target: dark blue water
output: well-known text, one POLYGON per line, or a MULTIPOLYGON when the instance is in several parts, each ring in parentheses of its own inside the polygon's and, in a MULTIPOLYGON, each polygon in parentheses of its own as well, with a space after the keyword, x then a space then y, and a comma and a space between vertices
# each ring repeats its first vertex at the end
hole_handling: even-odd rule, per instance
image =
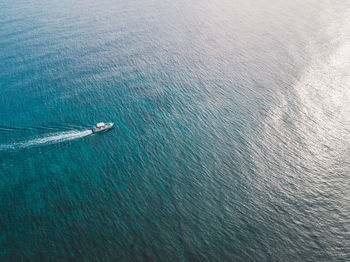
POLYGON ((0 261, 350 261, 350 2, 346 0, 270 1, 265 0, 173 1, 118 0, 86 1, 0 1, 0 261), (116 127, 109 132, 93 135, 89 130, 94 124, 103 121, 115 121, 116 127))

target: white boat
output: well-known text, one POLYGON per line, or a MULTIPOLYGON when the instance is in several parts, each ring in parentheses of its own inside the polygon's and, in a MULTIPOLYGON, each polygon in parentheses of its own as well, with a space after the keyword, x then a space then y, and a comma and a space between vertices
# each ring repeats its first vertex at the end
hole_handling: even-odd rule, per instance
POLYGON ((93 133, 101 132, 102 131, 111 129, 113 127, 114 123, 110 122, 111 123, 106 123, 100 122, 102 123, 97 123, 96 126, 91 129, 93 133))

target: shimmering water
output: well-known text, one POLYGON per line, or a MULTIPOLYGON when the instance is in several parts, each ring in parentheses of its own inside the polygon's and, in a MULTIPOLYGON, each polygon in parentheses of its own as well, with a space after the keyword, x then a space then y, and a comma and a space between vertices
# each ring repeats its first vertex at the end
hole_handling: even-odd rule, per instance
POLYGON ((143 0, 61 1, 0 1, 0 261, 350 261, 350 2, 346 0, 313 0, 301 1, 271 0, 147 1, 143 0), (116 122, 114 130, 101 134, 91 134, 90 127, 100 121, 116 122))

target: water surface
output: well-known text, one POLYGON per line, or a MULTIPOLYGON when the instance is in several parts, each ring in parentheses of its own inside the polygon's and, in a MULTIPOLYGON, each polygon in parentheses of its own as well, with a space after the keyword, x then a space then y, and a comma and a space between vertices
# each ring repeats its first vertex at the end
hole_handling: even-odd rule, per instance
POLYGON ((91 1, 4 1, 0 4, 0 261, 316 261, 350 261, 350 255, 350 142, 350 4, 347 0, 269 1, 265 0, 175 1, 113 0, 91 1), (103 134, 91 135, 90 126, 101 121, 116 122, 116 128, 103 134))

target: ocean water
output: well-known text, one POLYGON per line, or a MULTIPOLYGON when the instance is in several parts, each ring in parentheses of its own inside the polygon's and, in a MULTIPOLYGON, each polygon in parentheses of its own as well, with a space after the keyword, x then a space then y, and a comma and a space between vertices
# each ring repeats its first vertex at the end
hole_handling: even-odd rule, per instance
POLYGON ((206 0, 148 1, 144 0, 58 1, 30 0, 0 1, 0 261, 350 261, 350 2, 346 0, 206 0), (101 134, 91 134, 90 127, 101 121, 115 121, 115 129, 101 134))

